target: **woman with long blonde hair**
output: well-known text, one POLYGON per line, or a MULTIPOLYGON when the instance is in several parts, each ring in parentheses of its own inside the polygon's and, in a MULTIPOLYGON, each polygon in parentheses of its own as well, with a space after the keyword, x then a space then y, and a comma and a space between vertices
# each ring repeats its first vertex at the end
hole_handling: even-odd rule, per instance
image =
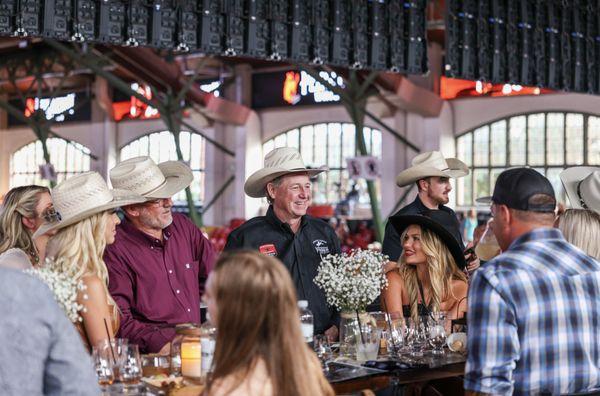
POLYGON ((600 260, 600 214, 591 210, 583 209, 568 209, 558 217, 555 224, 562 232, 566 240, 597 260, 600 260))
POLYGON ((305 396, 334 395, 333 391, 323 375, 319 362, 302 337, 295 289, 288 271, 277 259, 254 252, 239 252, 222 255, 208 278, 205 299, 211 319, 217 328, 217 338, 213 361, 213 371, 206 390, 207 395, 229 395, 268 396, 272 395, 305 396))
POLYGON ((437 311, 445 311, 450 319, 461 317, 466 309, 467 279, 462 270, 466 265, 463 250, 458 240, 459 231, 455 226, 450 214, 435 209, 419 215, 402 215, 393 217, 389 220, 401 236, 403 251, 399 261, 399 269, 387 273, 389 287, 382 292, 384 307, 389 313, 402 312, 413 319, 437 311))
POLYGON ((108 272, 102 257, 106 246, 115 241, 116 227, 120 221, 114 210, 119 206, 143 202, 145 198, 132 193, 109 189, 104 180, 97 172, 87 172, 67 179, 51 191, 55 208, 61 220, 44 224, 36 233, 56 232, 48 243, 48 256, 60 270, 77 280, 81 280, 86 289, 79 293, 78 301, 85 309, 81 312, 82 322, 76 324, 84 342, 89 349, 101 341, 113 336, 118 328, 119 316, 117 306, 108 292, 108 272))
POLYGON ((8 191, 3 200, 2 208, 0 210, 0 266, 4 266, 22 269, 26 269, 44 263, 46 246, 49 236, 42 235, 34 240, 32 236, 48 217, 53 215, 51 195, 47 187, 34 185, 28 185, 14 188, 8 191))

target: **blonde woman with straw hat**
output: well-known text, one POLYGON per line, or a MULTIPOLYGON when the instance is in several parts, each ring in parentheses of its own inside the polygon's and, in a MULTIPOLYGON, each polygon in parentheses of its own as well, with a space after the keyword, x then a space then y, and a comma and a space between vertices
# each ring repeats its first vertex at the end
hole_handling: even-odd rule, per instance
POLYGON ((118 309, 107 289, 108 277, 107 269, 102 257, 106 246, 114 242, 116 226, 120 221, 115 212, 117 207, 146 201, 142 196, 126 191, 109 189, 104 179, 96 172, 88 172, 71 177, 59 184, 51 193, 55 210, 58 215, 56 221, 46 223, 39 228, 34 236, 55 232, 54 236, 48 242, 47 257, 52 260, 66 273, 82 281, 86 288, 77 299, 85 308, 82 312, 82 322, 76 324, 84 342, 89 349, 101 341, 113 336, 118 328, 119 316, 118 309))

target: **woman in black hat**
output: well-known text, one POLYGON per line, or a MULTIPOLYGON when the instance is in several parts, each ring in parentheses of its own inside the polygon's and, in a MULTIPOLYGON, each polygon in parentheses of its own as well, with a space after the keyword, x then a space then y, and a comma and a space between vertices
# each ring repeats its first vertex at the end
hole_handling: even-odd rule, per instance
POLYGON ((462 316, 465 309, 468 286, 466 277, 462 270, 466 265, 462 247, 458 241, 460 233, 457 221, 452 215, 440 210, 432 210, 419 215, 407 215, 393 216, 389 220, 401 237, 403 249, 398 269, 387 273, 389 284, 387 289, 383 291, 385 309, 390 313, 403 311, 405 316, 409 316, 415 319, 419 316, 426 315, 433 311, 447 311, 450 319, 462 316))

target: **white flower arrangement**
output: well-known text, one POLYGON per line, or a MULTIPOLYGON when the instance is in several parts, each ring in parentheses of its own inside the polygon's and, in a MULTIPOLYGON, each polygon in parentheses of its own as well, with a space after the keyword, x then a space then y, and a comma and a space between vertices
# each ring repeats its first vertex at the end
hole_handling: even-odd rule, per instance
MULTIPOLYGON (((80 291, 84 291, 86 287, 80 279, 77 280, 60 270, 59 266, 50 260, 46 260, 46 264, 40 267, 30 269, 23 271, 42 280, 50 289, 53 293, 55 299, 66 315, 73 323, 82 322, 80 312, 85 311, 85 307, 77 302, 77 296, 80 291)), ((87 299, 87 295, 84 294, 82 298, 87 299)))
POLYGON ((318 269, 318 273, 314 280, 315 284, 325 291, 328 304, 342 311, 362 311, 380 295, 382 289, 388 285, 383 266, 388 262, 388 257, 378 252, 367 250, 354 250, 349 254, 329 255, 322 259, 318 269))

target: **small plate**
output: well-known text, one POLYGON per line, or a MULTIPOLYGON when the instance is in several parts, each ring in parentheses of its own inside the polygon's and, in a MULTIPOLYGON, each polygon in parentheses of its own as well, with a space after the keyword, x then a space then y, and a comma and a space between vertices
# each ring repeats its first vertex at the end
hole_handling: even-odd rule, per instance
POLYGON ((454 333, 450 334, 447 338, 447 344, 449 349, 454 352, 465 353, 467 346, 467 335, 463 331, 458 333, 454 333))

